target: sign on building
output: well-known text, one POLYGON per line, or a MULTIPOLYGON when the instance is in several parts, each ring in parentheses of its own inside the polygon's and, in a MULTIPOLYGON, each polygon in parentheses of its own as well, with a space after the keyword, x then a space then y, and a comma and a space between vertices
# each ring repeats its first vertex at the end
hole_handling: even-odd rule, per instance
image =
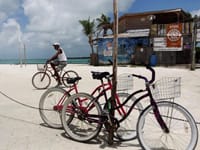
MULTIPOLYGON (((153 39, 153 50, 156 51, 182 51, 182 46, 180 47, 168 47, 167 44, 167 38, 165 37, 157 37, 153 39)), ((181 37, 181 45, 183 45, 182 42, 183 41, 181 37)))
POLYGON ((170 47, 182 47, 181 41, 182 37, 181 39, 182 35, 182 24, 180 23, 176 24, 168 24, 167 27, 167 33, 166 31, 167 35, 167 45, 165 46, 170 47))
POLYGON ((113 48, 112 42, 108 41, 105 46, 105 49, 103 49, 103 55, 106 56, 112 56, 113 48))

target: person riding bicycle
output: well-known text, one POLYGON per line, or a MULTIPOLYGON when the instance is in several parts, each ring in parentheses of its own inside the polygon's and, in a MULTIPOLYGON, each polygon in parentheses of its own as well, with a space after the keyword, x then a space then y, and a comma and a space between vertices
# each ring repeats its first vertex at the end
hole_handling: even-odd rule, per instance
POLYGON ((56 51, 56 52, 51 58, 47 60, 47 63, 51 63, 50 64, 54 71, 54 76, 56 76, 58 84, 58 86, 62 84, 61 83, 60 77, 58 73, 61 70, 67 65, 67 58, 64 51, 60 46, 60 43, 57 43, 57 42, 53 44, 53 46, 56 51))

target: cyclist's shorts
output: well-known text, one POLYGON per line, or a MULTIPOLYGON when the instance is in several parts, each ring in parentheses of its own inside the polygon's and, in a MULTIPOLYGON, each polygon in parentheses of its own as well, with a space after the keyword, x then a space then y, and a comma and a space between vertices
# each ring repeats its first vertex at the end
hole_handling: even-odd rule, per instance
POLYGON ((65 61, 58 61, 58 66, 61 70, 62 69, 67 65, 67 62, 65 61))
POLYGON ((62 70, 67 64, 67 62, 65 61, 61 61, 55 60, 50 63, 52 63, 60 69, 58 70, 62 70))

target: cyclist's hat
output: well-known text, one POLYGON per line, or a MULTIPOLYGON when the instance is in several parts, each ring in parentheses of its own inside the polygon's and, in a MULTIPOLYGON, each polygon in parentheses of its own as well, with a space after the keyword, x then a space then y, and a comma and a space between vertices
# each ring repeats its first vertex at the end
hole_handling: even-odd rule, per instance
POLYGON ((60 43, 56 42, 52 44, 54 45, 52 46, 60 46, 60 43))

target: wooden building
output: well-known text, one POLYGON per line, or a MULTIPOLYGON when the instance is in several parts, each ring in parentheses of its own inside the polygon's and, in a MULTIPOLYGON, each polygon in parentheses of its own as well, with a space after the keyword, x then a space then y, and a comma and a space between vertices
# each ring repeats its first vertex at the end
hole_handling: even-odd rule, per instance
MULTIPOLYGON (((125 38, 131 39, 136 42, 128 42, 130 43, 134 43, 131 47, 129 44, 129 49, 127 49, 128 53, 128 60, 124 62, 128 63, 137 64, 148 63, 152 61, 152 56, 156 56, 156 64, 159 65, 187 64, 191 62, 192 38, 192 33, 193 27, 192 18, 190 14, 181 9, 172 9, 170 10, 166 10, 154 11, 138 13, 125 14, 119 18, 119 35, 120 39, 125 38), (135 40, 139 38, 143 38, 142 42, 137 40, 135 40), (121 36, 125 34, 127 36, 121 36), (144 31, 146 33, 143 35, 144 31)), ((123 47, 127 46, 119 45, 120 51, 123 51, 123 47)), ((103 37, 100 41, 102 42, 103 39, 110 38, 108 37, 103 37)), ((98 53, 100 52, 102 54, 102 50, 98 48, 98 53)), ((118 44, 124 44, 122 42, 118 44)), ((105 56, 102 55, 101 58, 105 56)))

